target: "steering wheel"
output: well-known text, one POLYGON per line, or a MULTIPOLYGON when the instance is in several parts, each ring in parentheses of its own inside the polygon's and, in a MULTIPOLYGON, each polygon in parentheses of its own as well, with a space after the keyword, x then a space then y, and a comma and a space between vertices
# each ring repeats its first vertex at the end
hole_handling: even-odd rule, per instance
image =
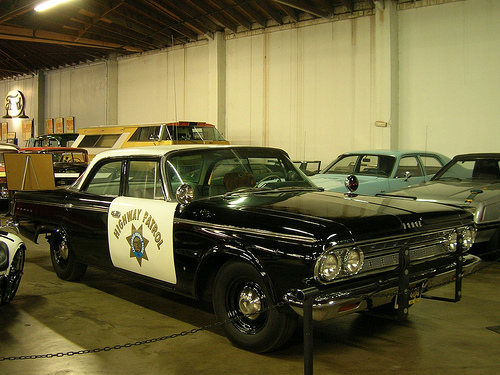
POLYGON ((264 186, 266 181, 276 179, 278 183, 279 182, 281 181, 281 177, 275 174, 271 174, 271 175, 266 176, 257 182, 256 186, 259 188, 264 186))
POLYGON ((78 158, 73 158, 73 162, 83 162, 78 158))

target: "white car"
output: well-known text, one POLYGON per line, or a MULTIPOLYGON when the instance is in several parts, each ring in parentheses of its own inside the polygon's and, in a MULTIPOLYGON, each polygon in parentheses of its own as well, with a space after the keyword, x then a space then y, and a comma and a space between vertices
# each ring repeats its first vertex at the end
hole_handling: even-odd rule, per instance
POLYGON ((25 252, 26 248, 24 242, 15 234, 11 232, 11 228, 7 227, 2 227, 0 230, 0 306, 9 303, 14 297, 19 287, 23 273, 25 260, 25 252))

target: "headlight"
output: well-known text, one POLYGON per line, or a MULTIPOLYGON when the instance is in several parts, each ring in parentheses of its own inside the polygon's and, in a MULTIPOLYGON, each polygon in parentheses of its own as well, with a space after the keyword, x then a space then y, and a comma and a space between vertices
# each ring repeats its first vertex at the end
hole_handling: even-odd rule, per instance
POLYGON ((327 282, 331 281, 337 277, 340 272, 342 268, 342 263, 341 258, 336 251, 329 251, 321 255, 316 264, 316 274, 322 281, 327 282))
POLYGON ((466 227, 468 228, 463 229, 461 233, 462 237, 462 242, 463 250, 464 252, 469 250, 472 246, 475 240, 476 235, 476 231, 470 227, 466 227))
POLYGON ((475 228, 467 227, 466 228, 462 228, 449 234, 446 240, 446 244, 449 252, 454 252, 457 250, 458 242, 458 234, 460 234, 461 241, 462 247, 462 251, 465 252, 469 250, 472 246, 475 240, 476 234, 475 228))
POLYGON ((0 271, 3 271, 7 269, 9 265, 9 252, 8 247, 4 242, 0 242, 0 271))
POLYGON ((363 265, 364 261, 364 256, 363 252, 355 248, 347 250, 344 256, 344 261, 343 268, 345 272, 349 275, 354 275, 358 273, 361 269, 363 265))
POLYGON ((363 266, 364 262, 364 253, 360 250, 356 248, 350 248, 346 249, 331 249, 324 252, 317 260, 315 268, 315 277, 321 282, 330 282, 339 276, 351 276, 359 273, 363 266))
POLYGON ((458 236, 456 231, 454 231, 450 233, 446 239, 447 247, 449 252, 454 252, 457 250, 458 236))

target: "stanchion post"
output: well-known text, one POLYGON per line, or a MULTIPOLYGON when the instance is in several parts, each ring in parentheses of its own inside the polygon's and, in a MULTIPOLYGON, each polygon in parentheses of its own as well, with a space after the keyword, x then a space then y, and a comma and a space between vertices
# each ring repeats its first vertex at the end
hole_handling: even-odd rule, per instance
POLYGON ((311 287, 311 288, 300 290, 297 293, 298 297, 303 301, 303 320, 304 350, 304 375, 313 375, 313 304, 314 298, 319 294, 319 290, 315 287, 311 287))

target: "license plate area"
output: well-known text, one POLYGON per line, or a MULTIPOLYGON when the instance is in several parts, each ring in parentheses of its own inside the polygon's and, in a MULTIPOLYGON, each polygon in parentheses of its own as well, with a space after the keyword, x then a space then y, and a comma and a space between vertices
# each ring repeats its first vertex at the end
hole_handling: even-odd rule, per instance
POLYGON ((420 301, 422 293, 422 284, 420 284, 416 286, 410 288, 409 295, 409 300, 408 305, 411 306, 411 305, 420 301))
MULTIPOLYGON (((422 294, 422 283, 421 283, 417 285, 409 288, 408 297, 408 306, 410 306, 420 301, 422 294)), ((398 309, 399 305, 398 304, 398 296, 397 294, 395 298, 394 309, 398 309)))

